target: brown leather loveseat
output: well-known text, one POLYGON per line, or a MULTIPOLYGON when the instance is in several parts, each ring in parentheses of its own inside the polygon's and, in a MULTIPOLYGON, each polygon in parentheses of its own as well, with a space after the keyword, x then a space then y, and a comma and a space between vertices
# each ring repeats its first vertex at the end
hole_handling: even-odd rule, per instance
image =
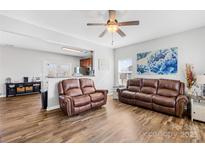
POLYGON ((93 108, 99 107, 107 103, 107 95, 108 91, 106 90, 96 90, 94 83, 91 79, 83 78, 80 79, 69 79, 61 81, 58 85, 59 96, 59 100, 60 108, 69 116, 78 114, 85 111, 89 110, 93 108))
POLYGON ((181 82, 177 80, 159 79, 147 79, 135 78, 137 79, 132 79, 128 80, 127 84, 127 88, 123 89, 118 89, 119 102, 120 101, 129 104, 151 109, 156 111, 173 115, 181 117, 184 111, 184 107, 187 103, 188 101, 186 96, 185 95, 185 88, 184 83, 181 82))

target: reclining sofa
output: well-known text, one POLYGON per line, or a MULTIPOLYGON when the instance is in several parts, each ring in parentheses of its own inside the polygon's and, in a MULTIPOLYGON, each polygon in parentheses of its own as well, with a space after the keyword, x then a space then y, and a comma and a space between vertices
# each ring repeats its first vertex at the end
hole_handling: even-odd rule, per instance
POLYGON ((101 107, 102 105, 106 104, 107 100, 107 95, 108 91, 106 90, 96 90, 94 83, 91 79, 83 78, 79 79, 67 79, 60 82, 59 82, 58 86, 59 96, 59 100, 60 108, 69 116, 75 115, 85 111, 89 110, 93 108, 101 107))
POLYGON ((117 89, 119 98, 119 101, 125 103, 133 105, 139 106, 150 109, 156 111, 176 116, 181 117, 182 117, 184 110, 184 106, 187 104, 188 100, 186 96, 185 95, 185 88, 184 83, 181 82, 177 80, 159 79, 149 79, 135 78, 137 79, 132 79, 128 80, 126 89, 117 89))

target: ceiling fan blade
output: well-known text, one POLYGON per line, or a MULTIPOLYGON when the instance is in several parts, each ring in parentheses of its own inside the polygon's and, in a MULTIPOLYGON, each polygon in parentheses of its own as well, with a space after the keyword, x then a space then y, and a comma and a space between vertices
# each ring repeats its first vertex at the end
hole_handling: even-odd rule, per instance
POLYGON ((103 37, 107 32, 107 29, 105 29, 99 36, 99 37, 103 37))
POLYGON ((113 21, 116 19, 116 11, 114 10, 109 10, 109 19, 113 21))
POLYGON ((87 26, 106 26, 106 24, 102 23, 87 23, 87 26))
POLYGON ((118 28, 118 30, 116 31, 121 37, 125 37, 126 35, 122 30, 118 28))
POLYGON ((121 26, 130 26, 139 25, 139 21, 128 21, 126 22, 119 22, 118 25, 121 26))

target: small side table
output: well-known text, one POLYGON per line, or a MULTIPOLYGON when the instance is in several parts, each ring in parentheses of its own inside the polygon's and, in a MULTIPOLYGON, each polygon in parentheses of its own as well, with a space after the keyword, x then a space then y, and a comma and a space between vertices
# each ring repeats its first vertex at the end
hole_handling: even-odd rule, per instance
POLYGON ((193 120, 197 120, 200 121, 205 122, 205 97, 197 96, 191 96, 193 95, 189 96, 191 100, 191 118, 192 122, 193 120))
POLYGON ((117 90, 118 88, 122 89, 120 88, 124 89, 126 87, 124 86, 121 85, 117 86, 113 86, 113 99, 118 99, 118 95, 117 90))

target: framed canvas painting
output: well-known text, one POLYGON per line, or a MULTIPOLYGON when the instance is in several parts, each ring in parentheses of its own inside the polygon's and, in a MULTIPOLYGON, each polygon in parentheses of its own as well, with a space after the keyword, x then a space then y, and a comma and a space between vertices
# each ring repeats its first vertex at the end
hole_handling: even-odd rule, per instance
POLYGON ((178 70, 178 48, 176 47, 172 47, 174 48, 162 49, 161 49, 154 51, 143 52, 137 53, 137 58, 136 60, 137 64, 136 71, 138 75, 142 75, 140 74, 147 75, 165 75, 176 74, 178 70))

